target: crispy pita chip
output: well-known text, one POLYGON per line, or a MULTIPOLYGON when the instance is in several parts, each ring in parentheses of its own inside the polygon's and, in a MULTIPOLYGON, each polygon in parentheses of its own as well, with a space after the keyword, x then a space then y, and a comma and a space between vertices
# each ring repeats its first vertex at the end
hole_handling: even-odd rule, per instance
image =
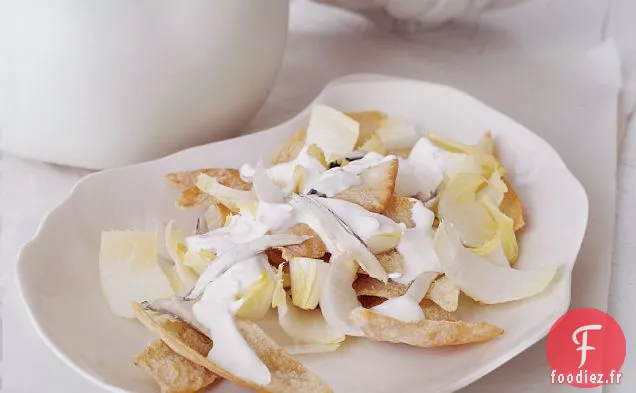
POLYGON ((525 223, 523 213, 523 207, 521 202, 512 185, 506 178, 502 178, 508 190, 504 195, 504 197, 500 205, 500 209, 504 214, 512 219, 514 224, 514 230, 516 231, 524 227, 525 223))
POLYGON ((291 161, 297 157, 299 153, 302 149, 304 145, 306 137, 306 131, 307 130, 303 129, 289 136, 277 150, 274 155, 271 161, 273 165, 291 161))
POLYGON ((359 274, 353 284, 353 288, 358 296, 374 296, 388 299, 400 296, 405 294, 408 288, 408 285, 401 284, 391 280, 386 283, 363 274, 359 274))
POLYGON ((333 391, 316 376, 305 369, 303 365, 282 349, 254 323, 250 321, 237 319, 236 321, 238 329, 248 344, 269 370, 272 378, 270 383, 266 386, 261 386, 233 375, 213 362, 208 358, 189 346, 176 334, 166 329, 136 302, 132 304, 137 319, 149 329, 158 335, 160 339, 176 353, 197 364, 202 366, 218 375, 235 383, 262 393, 295 393, 299 392, 322 393, 332 392, 333 391))
POLYGON ((364 171, 359 174, 362 184, 350 188, 334 196, 336 198, 348 201, 359 205, 372 212, 381 213, 385 208, 394 191, 396 178, 398 170, 398 161, 395 159, 372 167, 364 171))
POLYGON ((209 168, 190 171, 169 173, 165 175, 166 180, 181 190, 181 194, 176 202, 177 206, 184 207, 193 207, 215 203, 215 199, 201 191, 196 185, 198 176, 203 173, 216 178, 219 183, 228 187, 240 190, 247 190, 251 189, 251 184, 243 181, 240 176, 239 171, 235 169, 219 169, 209 168))
POLYGON ((488 341, 503 333, 502 329, 486 322, 472 323, 461 321, 440 321, 427 319, 415 322, 403 322, 374 312, 363 308, 358 308, 352 312, 351 318, 354 324, 362 330, 366 337, 372 340, 406 344, 421 347, 435 347, 466 344, 471 343, 488 341))
MULTIPOLYGON (((403 273, 402 263, 403 257, 398 251, 394 250, 390 250, 385 252, 375 255, 379 262, 383 268, 389 275, 393 273, 403 273)), ((359 274, 368 275, 368 273, 361 268, 360 268, 358 272, 359 274)))
POLYGON ((306 224, 297 224, 288 231, 289 234, 312 236, 301 244, 283 247, 281 248, 282 254, 282 258, 287 261, 291 261, 292 258, 297 257, 304 257, 318 259, 322 258, 326 254, 327 250, 321 238, 306 224))
MULTIPOLYGON (((216 381, 219 377, 209 370, 187 359, 176 353, 161 340, 155 340, 133 359, 133 363, 147 371, 157 382, 160 386, 162 393, 194 393, 216 381)), ((163 322, 163 328, 180 338, 184 343, 205 357, 212 346, 211 340, 183 322, 168 320, 163 322)))
POLYGON ((421 308, 424 313, 426 319, 430 320, 439 321, 456 321, 457 319, 452 313, 445 310, 430 300, 424 298, 420 303, 421 308))
POLYGON ((368 296, 364 295, 362 296, 358 296, 358 299, 362 306, 363 307, 368 309, 383 303, 388 299, 374 296, 368 296))
POLYGON ((412 149, 412 145, 411 147, 398 149, 390 149, 387 151, 387 155, 394 155, 401 158, 408 158, 412 149))
POLYGON ((382 214, 390 218, 394 221, 398 223, 403 223, 409 228, 415 227, 415 223, 412 218, 412 208, 415 203, 413 199, 393 194, 390 198, 386 207, 382 214))
POLYGON ((271 266, 276 267, 282 263, 286 261, 285 260, 282 256, 282 250, 278 249, 269 249, 265 251, 265 253, 271 266))
POLYGON ((460 291, 461 290, 445 276, 439 276, 432 284, 427 293, 425 298, 431 300, 445 310, 451 312, 456 311, 458 306, 460 291))
POLYGON ((387 116, 387 115, 379 111, 365 111, 361 112, 355 112, 347 113, 345 114, 359 123, 359 135, 356 143, 356 147, 359 147, 369 140, 382 125, 387 116))

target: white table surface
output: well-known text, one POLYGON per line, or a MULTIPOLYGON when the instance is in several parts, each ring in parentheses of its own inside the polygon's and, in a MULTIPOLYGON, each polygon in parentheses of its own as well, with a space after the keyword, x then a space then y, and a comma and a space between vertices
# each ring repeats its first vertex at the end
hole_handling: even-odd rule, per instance
MULTIPOLYGON (((441 29, 406 38, 387 37, 386 33, 379 32, 363 19, 350 14, 296 0, 292 6, 290 49, 303 50, 292 45, 300 38, 328 42, 360 42, 359 37, 365 37, 370 46, 376 38, 406 41, 416 51, 425 52, 432 62, 455 61, 501 53, 516 53, 524 57, 555 57, 580 52, 597 45, 609 37, 614 38, 620 49, 624 68, 624 82, 627 89, 636 90, 636 40, 631 39, 636 35, 636 0, 599 1, 595 0, 532 0, 514 9, 492 12, 471 20, 446 26, 441 29)), ((609 311, 622 326, 627 335, 628 356, 622 371, 636 370, 636 362, 631 355, 636 352, 636 347, 628 334, 636 329, 636 319, 633 315, 636 293, 633 288, 636 281, 636 265, 632 262, 636 255, 636 211, 629 204, 636 200, 636 122, 632 122, 622 144, 618 174, 617 219, 609 303, 609 311)), ((38 220, 58 201, 62 199, 75 180, 82 175, 82 171, 19 160, 5 156, 0 161, 0 202, 11 196, 11 190, 1 188, 4 181, 20 176, 19 170, 44 172, 54 188, 41 183, 39 195, 26 195, 31 205, 21 221, 21 212, 10 212, 11 220, 5 209, 0 216, 0 260, 2 268, 2 289, 12 277, 11 265, 19 248, 35 230, 38 220)), ((93 391, 86 382, 67 369, 67 392, 80 392, 93 391)), ((636 381, 626 374, 620 386, 605 387, 604 392, 621 393, 636 391, 636 381)), ((634 100, 628 94, 622 103, 625 114, 634 107, 634 100)), ((264 113, 256 120, 260 124, 270 124, 276 120, 264 113)), ((41 342, 25 343, 25 356, 41 342)), ((46 381, 46 369, 35 371, 46 381)), ((285 108, 279 108, 278 116, 286 117, 285 108)), ((44 385, 41 391, 57 391, 44 385)), ((290 106, 288 114, 292 114, 295 106, 290 106)), ((6 303, 17 299, 6 298, 6 303)), ((318 73, 320 65, 314 67, 318 73)), ((44 364, 35 360, 33 364, 44 364)))

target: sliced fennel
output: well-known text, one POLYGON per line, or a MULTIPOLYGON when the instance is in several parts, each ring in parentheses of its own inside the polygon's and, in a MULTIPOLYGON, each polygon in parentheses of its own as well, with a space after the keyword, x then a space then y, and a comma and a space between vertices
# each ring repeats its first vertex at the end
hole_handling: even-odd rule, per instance
POLYGON ((479 247, 494 237, 498 227, 497 223, 484 205, 476 199, 477 193, 486 183, 485 179, 479 175, 468 173, 461 173, 451 178, 441 192, 438 207, 438 217, 450 223, 460 232, 463 242, 472 247, 479 247))
POLYGON ((526 270, 519 270, 506 266, 499 265, 485 258, 478 256, 463 246, 459 234, 454 228, 452 224, 442 221, 436 233, 435 244, 435 250, 439 256, 445 275, 467 295, 476 300, 486 304, 497 304, 521 299, 535 295, 543 291, 553 279, 558 269, 558 265, 552 265, 526 270))
POLYGON ((319 302, 329 269, 329 264, 319 259, 296 257, 291 260, 289 264, 290 268, 292 300, 294 305, 305 310, 310 310, 316 308, 319 302))
POLYGON ((387 148, 383 143, 381 138, 376 134, 374 134, 363 144, 360 146, 359 150, 365 152, 372 152, 377 153, 383 155, 387 155, 387 148))
POLYGON ((419 135, 416 129, 413 125, 407 123, 403 117, 389 117, 388 119, 384 120, 382 125, 376 132, 383 144, 388 149, 399 149, 408 148, 414 145, 417 140, 419 135))
POLYGON ((335 157, 340 158, 344 157, 349 153, 353 151, 359 135, 359 123, 343 113, 325 105, 315 105, 312 110, 307 130, 306 141, 306 147, 315 144, 323 150, 329 161, 335 157))
POLYGON ((202 274, 202 273, 216 258, 215 254, 205 250, 198 252, 188 250, 185 254, 183 261, 183 265, 190 268, 198 275, 202 274))
POLYGON ((505 194, 508 190, 508 188, 504 182, 501 174, 498 169, 493 172, 488 180, 487 186, 480 190, 477 195, 477 199, 482 199, 480 198, 486 197, 490 198, 496 206, 499 206, 503 200, 505 194))
POLYGON ((489 197, 485 196, 481 200, 481 202, 494 219, 498 227, 496 232, 493 238, 480 247, 473 249, 473 252, 478 255, 483 256, 490 254, 500 244, 505 255, 510 263, 516 262, 519 254, 518 246, 515 233, 513 220, 501 212, 497 206, 491 201, 489 197))
POLYGON ((315 309, 311 310, 304 310, 295 306, 290 300, 283 287, 283 264, 280 264, 278 270, 275 289, 272 304, 277 309, 279 317, 279 324, 286 333, 300 343, 333 345, 344 341, 345 335, 339 332, 327 323, 320 310, 315 309))
POLYGON ((131 305, 133 301, 174 296, 174 291, 169 280, 157 263, 157 231, 104 231, 101 235, 101 242, 99 262, 99 272, 101 288, 108 305, 116 315, 127 318, 134 318, 134 313, 131 305))
POLYGON ((269 265, 264 265, 258 280, 252 283, 248 289, 240 295, 242 301, 241 305, 236 314, 239 318, 255 320, 264 317, 271 307, 275 285, 275 277, 269 265))
POLYGON ((197 187, 205 193, 214 197, 231 210, 237 212, 251 205, 254 205, 257 201, 255 194, 251 191, 237 190, 220 184, 215 178, 203 173, 197 177, 197 187))
POLYGON ((173 229, 173 222, 171 219, 166 226, 165 231, 166 248, 175 265, 177 273, 185 288, 189 289, 194 285, 197 279, 197 274, 190 268, 184 265, 184 259, 188 250, 186 244, 185 239, 180 231, 173 229))
POLYGON ((505 169, 494 156, 493 153, 494 148, 490 134, 486 133, 480 142, 475 145, 466 145, 430 132, 427 136, 436 146, 452 153, 461 153, 479 157, 482 168, 482 174, 485 178, 489 178, 494 171, 497 170, 504 175, 505 169))

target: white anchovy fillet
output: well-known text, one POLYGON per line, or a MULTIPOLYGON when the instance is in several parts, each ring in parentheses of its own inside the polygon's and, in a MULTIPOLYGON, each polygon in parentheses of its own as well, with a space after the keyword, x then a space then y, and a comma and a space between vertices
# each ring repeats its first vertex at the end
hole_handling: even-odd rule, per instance
POLYGON ((320 237, 323 241, 329 252, 338 259, 342 258, 347 259, 347 257, 354 260, 372 277, 387 283, 388 275, 375 256, 369 249, 362 239, 350 228, 334 213, 326 206, 320 202, 320 197, 292 194, 290 204, 295 207, 300 216, 301 220, 311 227, 320 237))
POLYGON ((276 234, 274 235, 266 235, 256 239, 237 245, 218 256, 214 263, 209 266, 199 278, 192 290, 183 298, 186 300, 192 300, 200 296, 208 285, 237 263, 250 257, 258 254, 270 248, 299 244, 310 238, 307 236, 303 236, 284 234, 276 234))

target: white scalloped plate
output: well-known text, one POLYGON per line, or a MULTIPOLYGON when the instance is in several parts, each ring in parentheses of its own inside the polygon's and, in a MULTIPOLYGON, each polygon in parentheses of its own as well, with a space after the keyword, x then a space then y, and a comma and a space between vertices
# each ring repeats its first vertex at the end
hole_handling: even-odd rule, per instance
MULTIPOLYGON (((333 354, 299 356, 300 360, 338 392, 356 393, 400 392, 404 393, 445 392, 456 390, 487 374, 545 336, 554 321, 567 310, 570 300, 571 274, 587 225, 588 205, 585 191, 554 150, 543 140, 519 124, 468 95, 449 87, 418 81, 371 75, 357 75, 336 80, 327 86, 315 101, 347 111, 378 109, 393 115, 403 115, 423 132, 432 130, 464 142, 476 141, 486 129, 493 132, 499 157, 512 174, 515 186, 523 201, 528 224, 521 235, 519 269, 554 263, 563 265, 554 281, 544 293, 522 301, 494 306, 478 306, 468 301, 462 302, 461 313, 470 320, 485 320, 503 327, 505 334, 489 343, 431 350, 353 339, 333 354)), ((155 161, 93 174, 80 181, 73 189, 68 198, 46 217, 35 238, 22 250, 18 265, 18 284, 30 317, 42 338, 57 355, 86 378, 111 391, 158 392, 157 386, 144 372, 131 364, 131 358, 152 339, 152 335, 135 321, 118 318, 111 313, 102 297, 98 277, 98 253, 101 230, 143 228, 148 217, 185 219, 193 216, 173 206, 177 192, 164 182, 162 175, 167 172, 205 167, 236 167, 245 162, 255 163, 259 157, 269 157, 284 138, 307 124, 309 113, 308 107, 296 117, 267 131, 190 149, 155 161)), ((224 381, 210 390, 226 393, 244 391, 230 383, 224 381)))

